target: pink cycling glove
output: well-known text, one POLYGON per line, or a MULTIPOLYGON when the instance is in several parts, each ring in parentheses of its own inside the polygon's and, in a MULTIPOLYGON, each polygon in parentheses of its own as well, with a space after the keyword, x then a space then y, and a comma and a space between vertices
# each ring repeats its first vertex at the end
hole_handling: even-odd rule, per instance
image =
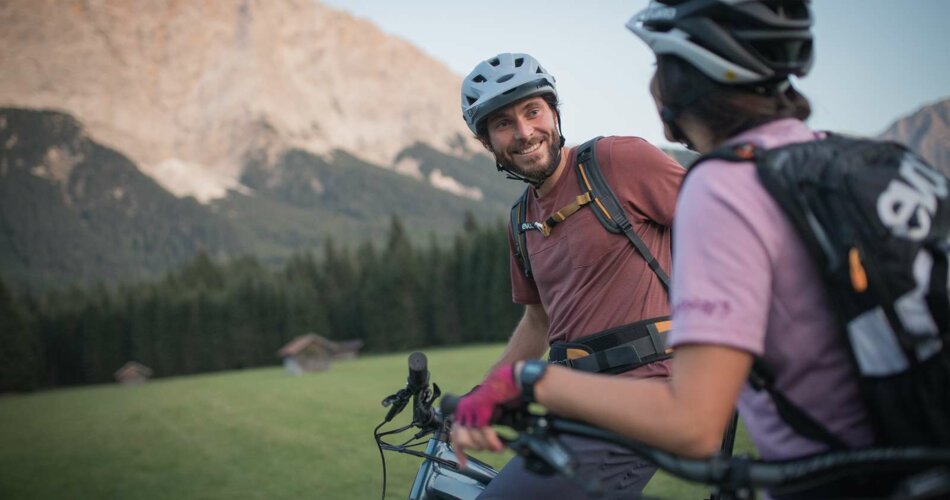
POLYGON ((475 389, 460 400, 455 413, 454 421, 462 426, 480 428, 489 425, 497 407, 508 403, 517 402, 522 392, 515 382, 512 364, 507 364, 495 370, 475 389))

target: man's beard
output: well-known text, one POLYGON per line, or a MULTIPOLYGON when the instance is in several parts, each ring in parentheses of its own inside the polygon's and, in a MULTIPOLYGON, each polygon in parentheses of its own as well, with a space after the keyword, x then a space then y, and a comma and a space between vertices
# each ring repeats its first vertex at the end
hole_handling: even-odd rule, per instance
POLYGON ((555 163, 559 161, 560 140, 549 135, 546 138, 548 144, 547 149, 548 154, 546 162, 540 165, 531 165, 530 170, 522 167, 517 164, 512 154, 506 152, 500 155, 495 152, 496 163, 502 168, 523 177, 528 181, 536 185, 541 183, 551 175, 556 167, 555 163))

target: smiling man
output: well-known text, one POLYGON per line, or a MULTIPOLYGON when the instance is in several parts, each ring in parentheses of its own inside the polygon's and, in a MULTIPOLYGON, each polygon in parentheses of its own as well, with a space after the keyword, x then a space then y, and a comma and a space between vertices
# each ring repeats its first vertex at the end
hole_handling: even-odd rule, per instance
MULTIPOLYGON (((561 132, 556 81, 531 55, 505 53, 481 62, 462 82, 462 112, 467 125, 496 160, 498 170, 529 184, 515 209, 524 211, 523 221, 509 235, 513 302, 524 305, 525 311, 496 366, 543 356, 551 346, 550 358, 577 369, 666 381, 670 374, 664 350, 648 352, 642 343, 656 341, 668 327, 669 306, 666 284, 671 262, 671 225, 677 193, 685 170, 657 148, 637 137, 606 137, 596 142, 592 152, 607 185, 629 221, 631 235, 606 230, 594 210, 605 210, 597 196, 585 198, 578 166, 578 147, 567 148, 561 132), (618 358, 602 355, 604 346, 628 348, 644 358, 632 363, 628 357, 616 363, 590 363, 596 358, 618 358)), ((608 498, 638 496, 656 469, 622 448, 579 439, 565 439, 578 461, 577 472, 585 482, 597 480, 608 498)), ((560 476, 538 476, 526 471, 520 458, 516 458, 503 469, 480 498, 583 498, 585 494, 576 483, 560 476)), ((489 418, 466 411, 476 399, 497 396, 490 392, 500 385, 486 381, 461 401, 452 440, 472 443, 489 438, 467 419, 489 418)), ((649 411, 650 401, 629 401, 631 411, 649 411)), ((591 158, 584 159, 589 176, 591 158)))

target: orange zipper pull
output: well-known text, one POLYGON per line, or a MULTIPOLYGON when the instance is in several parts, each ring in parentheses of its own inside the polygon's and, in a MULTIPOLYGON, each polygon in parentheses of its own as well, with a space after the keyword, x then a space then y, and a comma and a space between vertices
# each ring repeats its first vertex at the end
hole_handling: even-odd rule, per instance
POLYGON ((868 282, 866 272, 861 262, 859 252, 856 247, 852 247, 849 252, 849 257, 850 277, 854 290, 860 293, 866 291, 868 286, 868 282))

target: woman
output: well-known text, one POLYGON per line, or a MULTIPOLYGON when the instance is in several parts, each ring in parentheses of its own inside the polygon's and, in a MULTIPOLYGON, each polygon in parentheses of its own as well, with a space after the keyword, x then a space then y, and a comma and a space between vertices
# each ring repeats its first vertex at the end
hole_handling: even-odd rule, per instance
MULTIPOLYGON (((827 450, 826 444, 800 436, 779 417, 767 393, 758 393, 745 384, 755 357, 761 357, 774 369, 777 388, 849 447, 865 447, 873 443, 872 429, 849 360, 817 271, 794 228, 759 182, 752 163, 708 160, 688 175, 679 196, 674 226, 673 327, 669 343, 675 348, 673 377, 670 383, 600 377, 532 360, 502 367, 482 386, 460 402, 452 438, 458 448, 502 450, 502 445, 488 424, 495 406, 517 400, 532 400, 565 417, 581 419, 673 453, 693 457, 707 457, 718 451, 724 430, 736 404, 763 459, 775 460, 799 457, 827 450), (601 394, 619 395, 606 400, 601 394)), ((627 24, 657 54, 657 69, 650 86, 668 137, 704 154, 731 143, 753 143, 766 149, 821 138, 803 123, 810 113, 809 102, 790 85, 789 76, 805 77, 812 63, 812 21, 807 1, 671 1, 653 3, 627 24)), ((864 496, 881 491, 878 486, 850 478, 802 497, 864 496)))

